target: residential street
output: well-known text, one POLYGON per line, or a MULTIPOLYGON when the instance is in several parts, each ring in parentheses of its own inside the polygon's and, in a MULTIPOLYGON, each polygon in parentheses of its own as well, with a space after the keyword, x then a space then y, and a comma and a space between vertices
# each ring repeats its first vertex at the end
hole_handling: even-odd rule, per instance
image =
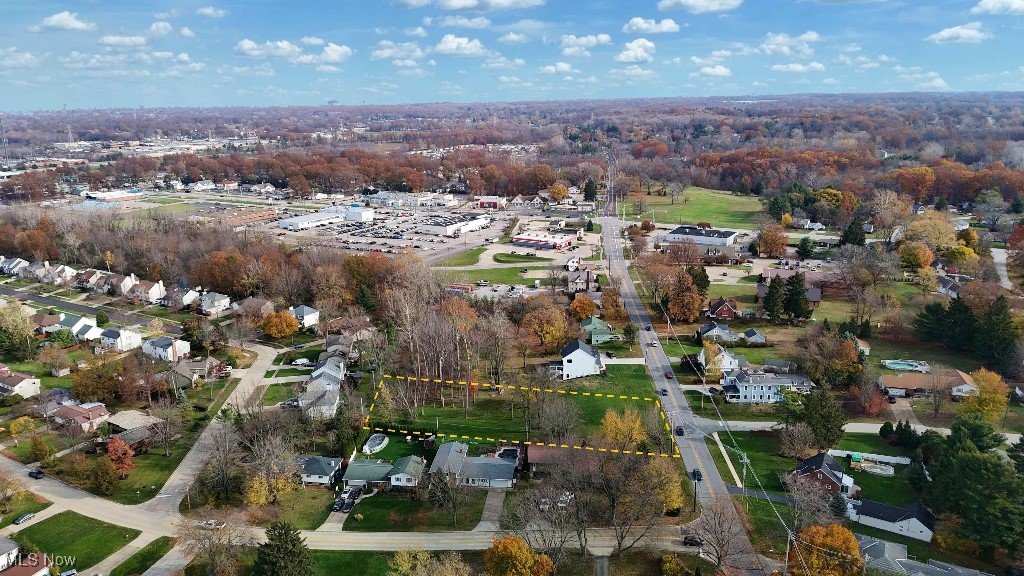
MULTIPOLYGON (((86 316, 95 317, 98 308, 39 295, 10 288, 0 285, 0 294, 18 299, 26 299, 50 307, 62 308, 86 316)), ((117 311, 107 311, 108 315, 114 320, 115 315, 120 315, 124 323, 130 323, 142 325, 148 324, 153 318, 117 311)), ((166 323, 165 328, 168 333, 180 335, 181 331, 180 327, 170 323, 166 323)))
POLYGON ((1000 248, 992 248, 991 251, 993 261, 1000 280, 1000 285, 1007 290, 1011 290, 1013 287, 1009 279, 1007 267, 1007 253, 1006 249, 1000 248))

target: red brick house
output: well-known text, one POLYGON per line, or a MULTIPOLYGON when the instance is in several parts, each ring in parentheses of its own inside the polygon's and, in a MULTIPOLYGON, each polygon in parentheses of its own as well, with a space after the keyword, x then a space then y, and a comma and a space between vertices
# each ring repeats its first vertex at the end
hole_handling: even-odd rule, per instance
POLYGON ((717 300, 709 301, 706 313, 706 317, 722 320, 733 320, 740 316, 737 302, 735 298, 729 298, 719 297, 717 300))
POLYGON ((814 456, 801 461, 791 475, 808 478, 812 482, 830 494, 841 493, 850 497, 854 486, 852 476, 846 475, 843 466, 827 453, 822 452, 814 456))

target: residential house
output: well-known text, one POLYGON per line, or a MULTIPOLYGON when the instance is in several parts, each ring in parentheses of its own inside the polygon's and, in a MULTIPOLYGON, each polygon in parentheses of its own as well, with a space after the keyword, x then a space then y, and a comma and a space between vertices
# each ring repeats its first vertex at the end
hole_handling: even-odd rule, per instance
POLYGON ((605 370, 599 351, 581 340, 576 339, 561 350, 561 360, 550 362, 549 368, 553 374, 559 376, 562 380, 566 380, 595 375, 604 374, 605 370))
POLYGON ((61 407, 67 405, 74 405, 78 403, 72 399, 70 390, 63 388, 53 388, 43 392, 38 405, 35 408, 35 413, 41 417, 46 418, 50 417, 61 407))
POLYGON ((19 554, 19 544, 10 538, 0 537, 0 571, 5 570, 17 563, 19 554))
POLYGON ((152 439, 154 435, 152 430, 147 427, 138 427, 111 434, 111 439, 116 438, 122 441, 137 454, 145 453, 149 448, 152 439))
POLYGON ((957 298, 963 286, 954 278, 946 275, 937 275, 938 292, 951 298, 957 298))
POLYGON ((240 301, 231 304, 234 314, 244 316, 251 319, 261 320, 275 311, 275 305, 270 300, 254 297, 248 297, 240 301))
POLYGON ((596 273, 589 268, 582 268, 567 275, 567 289, 569 293, 584 292, 593 292, 598 290, 598 277, 596 273))
POLYGON ((100 337, 101 345, 105 348, 121 352, 125 352, 142 346, 143 341, 141 333, 123 328, 115 328, 106 328, 101 332, 100 337))
POLYGON ((796 367, 795 363, 788 361, 776 359, 765 359, 762 368, 764 372, 780 374, 787 374, 795 371, 796 367))
POLYGON ((321 381, 335 386, 339 386, 344 382, 346 374, 346 359, 339 355, 332 355, 318 361, 314 366, 310 376, 310 381, 321 381))
POLYGON ((698 328, 694 335, 695 340, 699 341, 708 341, 718 343, 736 343, 739 339, 739 335, 735 332, 731 330, 727 324, 712 322, 708 322, 698 328))
POLYGON ((809 393, 815 385, 807 376, 794 374, 781 374, 745 369, 740 369, 724 373, 722 381, 723 390, 727 401, 737 403, 775 403, 783 400, 783 392, 809 393))
POLYGON ((320 311, 314 308, 303 305, 296 307, 289 307, 288 312, 298 321, 301 328, 304 329, 316 326, 320 320, 320 311))
POLYGON ((472 457, 468 456, 468 446, 459 442, 450 442, 440 446, 429 470, 430 474, 440 473, 447 475, 460 484, 474 487, 497 488, 513 488, 516 482, 516 464, 514 460, 485 456, 472 457))
POLYGON ((934 517, 932 513, 918 503, 913 503, 903 506, 894 506, 866 499, 855 505, 849 515, 850 519, 861 524, 927 542, 931 541, 934 530, 934 517))
POLYGON ((826 452, 821 452, 815 456, 807 458, 800 462, 792 472, 790 476, 806 478, 822 489, 830 494, 840 493, 849 497, 854 496, 854 482, 852 476, 845 474, 845 468, 826 452))
POLYGON ((916 373, 903 373, 895 375, 883 375, 878 378, 877 385, 884 394, 897 397, 907 397, 929 393, 938 384, 943 389, 952 389, 967 384, 975 386, 973 378, 968 374, 959 370, 948 369, 937 382, 932 374, 916 373))
POLYGON ((376 488, 386 487, 390 482, 390 475, 393 465, 382 460, 368 459, 357 459, 349 463, 342 479, 345 487, 363 487, 368 486, 376 488))
POLYGON ((304 392, 299 395, 298 400, 299 406, 310 419, 327 420, 335 416, 340 403, 340 388, 323 381, 315 380, 308 383, 304 392))
POLYGON ((820 230, 824 229, 824 225, 820 223, 811 221, 810 219, 803 218, 799 218, 793 221, 793 226, 800 229, 820 231, 820 230))
POLYGON ((740 340, 744 342, 748 345, 762 345, 767 344, 767 339, 764 334, 755 329, 751 328, 740 334, 740 340))
POLYGON ((0 270, 5 274, 12 276, 20 276, 21 270, 29 266, 29 262, 20 258, 14 257, 4 259, 0 265, 0 270))
POLYGON ((143 353, 149 356, 170 362, 175 362, 189 356, 190 352, 190 346, 189 342, 166 336, 162 336, 144 342, 142 346, 143 353))
POLYGON ((19 270, 18 275, 21 278, 37 282, 41 282, 48 272, 50 267, 49 261, 34 261, 27 266, 19 270))
POLYGON ((162 279, 156 283, 144 280, 139 282, 129 290, 129 296, 137 300, 155 304, 159 303, 166 296, 166 291, 162 279))
POLYGON ((111 428, 112 432, 118 433, 139 428, 151 428, 165 421, 160 418, 138 410, 129 409, 123 410, 109 416, 107 422, 111 428))
POLYGON ((611 340, 611 326, 607 323, 595 317, 589 317, 582 320, 580 324, 581 331, 585 334, 591 345, 595 345, 603 343, 611 340))
POLYGON ((869 572, 899 575, 922 576, 993 576, 992 574, 931 559, 926 563, 909 558, 907 545, 888 541, 855 533, 861 555, 863 556, 865 569, 869 572))
POLYGON ((71 281, 71 285, 80 290, 95 291, 96 287, 104 279, 104 273, 99 270, 81 270, 71 281))
POLYGON ((228 310, 230 306, 230 298, 226 295, 215 292, 206 292, 201 296, 199 308, 202 313, 208 316, 217 316, 228 310))
POLYGON ((194 182, 187 185, 186 189, 190 192, 200 192, 212 190, 216 189, 216 186, 214 182, 210 180, 202 180, 200 181, 194 182))
POLYGON ((967 382, 960 384, 953 387, 950 392, 951 396, 954 401, 961 401, 970 396, 975 396, 979 395, 979 388, 974 384, 967 382))
POLYGON ((863 354, 865 357, 870 356, 871 348, 870 344, 866 341, 857 337, 855 340, 856 347, 859 353, 863 354))
MULTIPOLYGON (((735 354, 727 350, 719 344, 716 344, 717 350, 717 370, 722 373, 748 368, 747 360, 743 355, 735 354)), ((707 359, 703 348, 698 355, 698 362, 705 371, 707 370, 707 359)))
MULTIPOLYGON (((822 290, 820 286, 814 285, 807 285, 806 290, 807 298, 812 308, 817 308, 820 304, 822 300, 822 290)), ((769 285, 767 282, 762 282, 757 285, 757 293, 755 297, 755 303, 761 303, 768 293, 769 285)))
POLYGON ((29 398, 39 395, 41 383, 40 379, 34 376, 13 371, 8 367, 4 365, 0 365, 0 397, 6 397, 17 394, 23 398, 29 398))
POLYGON ((39 313, 29 316, 29 320, 35 325, 38 332, 47 333, 51 333, 60 330, 60 323, 62 319, 60 315, 39 313))
POLYGON ((300 478, 303 485, 315 485, 327 487, 333 485, 336 480, 342 462, 342 458, 332 458, 317 456, 303 456, 298 459, 301 461, 302 468, 300 474, 300 478))
POLYGON ((96 402, 90 402, 77 405, 63 405, 53 412, 53 418, 56 423, 70 429, 85 432, 94 432, 111 416, 104 404, 96 402))
POLYGON ((69 313, 62 313, 60 322, 56 330, 68 329, 79 341, 90 341, 100 339, 102 334, 103 330, 97 327, 95 319, 76 315, 69 313))
POLYGON ((737 300, 734 298, 719 297, 717 300, 709 301, 705 314, 708 318, 714 318, 720 320, 733 320, 741 315, 738 308, 737 300))
POLYGON ((115 295, 128 295, 132 287, 139 283, 138 279, 133 273, 126 276, 118 274, 111 274, 105 277, 102 289, 104 292, 115 295))
POLYGON ((1014 387, 1013 391, 1019 400, 1024 400, 1024 385, 1018 384, 1014 387))
POLYGON ((222 190, 229 191, 238 190, 239 186, 238 181, 227 180, 223 180, 219 185, 222 190))
POLYGON ((0 568, 4 576, 46 576, 50 574, 52 561, 49 555, 34 552, 23 555, 20 552, 18 543, 8 538, 0 538, 0 568))
POLYGON ((59 286, 68 285, 78 272, 74 269, 64 264, 49 268, 44 275, 43 281, 47 283, 59 286))
POLYGON ((424 458, 420 456, 409 455, 398 459, 389 473, 391 487, 396 487, 413 488, 419 485, 426 469, 426 462, 424 458))

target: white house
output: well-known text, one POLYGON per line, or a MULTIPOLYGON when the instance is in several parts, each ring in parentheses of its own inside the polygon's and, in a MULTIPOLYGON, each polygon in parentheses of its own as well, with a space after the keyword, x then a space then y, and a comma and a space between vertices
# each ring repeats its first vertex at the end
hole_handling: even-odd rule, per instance
POLYGON ((319 420, 329 420, 335 416, 340 403, 340 387, 321 380, 315 380, 308 383, 305 391, 297 397, 299 406, 309 418, 319 420))
POLYGON ((979 393, 979 389, 975 384, 965 382, 955 386, 951 390, 951 395, 954 400, 962 400, 967 397, 972 396, 977 396, 979 393))
POLYGON ((74 269, 65 265, 57 265, 59 266, 49 268, 44 276, 43 281, 55 285, 66 285, 79 273, 74 269))
POLYGON ((37 281, 42 281, 45 276, 48 272, 50 265, 48 261, 35 261, 24 267, 19 270, 18 276, 25 279, 37 281))
POLYGON ((413 488, 419 485, 427 465, 422 457, 409 455, 401 458, 396 461, 390 472, 390 483, 392 487, 398 487, 413 488))
POLYGON ((208 292, 203 294, 200 300, 200 308, 201 312, 209 316, 215 316, 227 311, 230 307, 230 298, 226 295, 215 292, 208 292))
POLYGON ((29 266, 29 262, 20 258, 15 257, 4 259, 2 265, 0 265, 0 269, 5 274, 13 276, 19 276, 22 269, 29 266))
POLYGON ((0 397, 4 397, 16 394, 24 398, 28 398, 36 396, 40 393, 41 382, 39 378, 29 375, 12 371, 6 366, 0 365, 0 397))
MULTIPOLYGON (((718 370, 723 373, 737 370, 748 367, 746 359, 743 355, 735 354, 727 350, 720 345, 717 345, 718 370)), ((708 369, 706 365, 707 361, 703 348, 698 355, 698 361, 704 370, 708 369)))
POLYGON ((189 342, 177 339, 167 336, 162 336, 144 342, 142 346, 143 353, 150 356, 170 362, 175 362, 190 355, 190 346, 189 342))
POLYGON ((302 329, 314 327, 319 323, 320 311, 314 308, 303 305, 296 307, 289 307, 288 311, 299 323, 302 329))
POLYGON ((739 336, 735 331, 731 330, 727 324, 715 322, 708 322, 697 329, 694 336, 696 340, 705 340, 718 343, 733 343, 739 341, 739 336))
POLYGON ((559 376, 562 380, 566 380, 595 375, 603 374, 605 370, 599 351, 582 341, 577 339, 566 346, 561 350, 561 360, 550 362, 549 368, 553 374, 559 376))
POLYGON ((122 328, 110 328, 103 330, 100 337, 101 345, 105 348, 111 349, 119 352, 123 352, 140 347, 143 343, 142 336, 140 333, 122 328))
POLYGON ((19 544, 13 540, 5 537, 0 537, 0 570, 5 570, 18 562, 19 552, 19 544))
POLYGON ((775 403, 783 400, 783 391, 803 393, 809 392, 814 386, 813 382, 805 375, 753 372, 749 370, 742 369, 727 373, 723 376, 722 384, 725 397, 728 402, 741 403, 775 403))
POLYGON ((167 293, 162 280, 155 283, 143 280, 131 288, 130 294, 137 299, 154 304, 158 303, 167 293))
POLYGON ((342 460, 341 458, 329 458, 318 456, 306 456, 300 457, 303 461, 300 477, 303 485, 311 485, 329 486, 333 484, 336 479, 342 460))
POLYGON ((201 181, 193 182, 187 186, 187 189, 192 192, 199 192, 213 190, 217 188, 214 182, 210 180, 203 180, 201 181))
MULTIPOLYGON (((88 336, 89 328, 96 328, 96 321, 95 319, 68 313, 60 313, 61 319, 59 324, 57 330, 66 329, 77 337, 81 332, 84 336, 88 336)), ((90 338, 84 337, 79 340, 86 340, 90 338)))
POLYGON ((106 277, 103 288, 106 292, 117 295, 126 295, 139 281, 137 277, 133 273, 126 276, 116 274, 112 274, 106 277))
POLYGON ((919 504, 914 503, 901 507, 893 506, 869 500, 863 500, 859 505, 855 504, 849 514, 850 519, 861 524, 927 542, 931 541, 934 529, 934 517, 929 511, 919 504))

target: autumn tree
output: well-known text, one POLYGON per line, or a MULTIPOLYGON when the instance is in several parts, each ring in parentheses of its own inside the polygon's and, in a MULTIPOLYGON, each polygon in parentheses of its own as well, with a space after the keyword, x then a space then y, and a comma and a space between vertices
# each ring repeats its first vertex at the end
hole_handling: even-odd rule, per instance
POLYGON ((71 365, 70 357, 62 350, 56 346, 46 346, 37 353, 37 361, 54 374, 70 367, 71 365))
POLYGON ((908 224, 904 237, 907 242, 921 242, 928 246, 933 252, 945 250, 957 246, 954 224, 947 214, 934 211, 928 211, 918 216, 908 224))
POLYGON ((602 421, 600 434, 605 443, 612 447, 623 450, 633 450, 648 441, 648 433, 641 414, 635 408, 627 407, 620 412, 610 408, 606 411, 602 421))
POLYGON ((702 346, 704 358, 704 371, 705 381, 715 383, 722 379, 722 372, 721 365, 723 348, 718 344, 710 341, 704 341, 702 346))
POLYGON ((548 194, 552 201, 560 202, 568 198, 568 191, 565 185, 559 183, 555 183, 548 187, 548 194))
POLYGON ((570 309, 579 321, 593 316, 597 310, 596 303, 588 295, 581 293, 576 295, 573 301, 570 305, 570 309))
POLYGON ((927 245, 923 242, 918 241, 904 242, 897 250, 900 257, 901 263, 904 267, 915 269, 928 268, 934 260, 934 255, 927 245))
POLYGON ((759 251, 769 257, 779 257, 785 255, 788 239, 784 229, 780 225, 774 224, 770 224, 762 229, 759 235, 757 243, 759 251))
POLYGON ((3 355, 12 357, 19 360, 29 359, 34 352, 33 340, 34 340, 35 327, 18 302, 14 301, 4 300, 0 310, 0 351, 3 355))
POLYGON ((472 574, 472 568, 464 562, 460 554, 452 551, 439 553, 438 555, 422 550, 398 550, 389 561, 387 576, 468 576, 472 574))
POLYGON ((29 459, 34 462, 47 462, 55 453, 54 448, 45 440, 45 436, 39 435, 33 435, 30 439, 30 446, 28 454, 29 459))
POLYGON ((90 476, 92 490, 96 493, 107 496, 112 495, 116 489, 118 478, 117 471, 108 456, 104 455, 95 460, 90 476))
POLYGON ((543 354, 552 353, 561 347, 569 337, 570 330, 567 318, 563 310, 551 305, 545 305, 523 316, 522 325, 531 339, 535 348, 543 354))
POLYGON ((797 422, 784 428, 779 437, 779 451, 781 455, 790 458, 804 458, 814 451, 816 444, 814 433, 808 425, 804 422, 797 422))
POLYGON ((285 310, 270 313, 265 319, 262 326, 265 333, 272 338, 277 339, 282 339, 292 335, 299 330, 299 324, 297 319, 285 310))
POLYGON ((1007 385, 997 373, 982 368, 971 373, 974 383, 978 390, 978 394, 966 396, 960 406, 959 411, 960 415, 976 414, 997 425, 1006 412, 1009 399, 1009 389, 1007 385))
POLYGON ((3 513, 6 514, 10 512, 10 503, 25 492, 25 487, 20 478, 11 471, 3 468, 0 472, 0 502, 3 506, 3 513))
POLYGON ((668 314, 671 319, 684 322, 692 322, 699 317, 703 304, 703 300, 696 288, 690 275, 684 270, 680 270, 676 277, 676 281, 668 297, 668 314))
POLYGON ((183 547, 186 554, 194 558, 200 570, 196 572, 209 576, 230 576, 235 574, 240 564, 240 557, 253 543, 247 527, 226 509, 205 508, 193 516, 200 519, 197 521, 187 520, 178 525, 177 533, 178 541, 183 547), (223 527, 213 530, 206 528, 205 522, 212 522, 223 527))
POLYGON ((505 536, 494 540, 492 546, 484 552, 484 562, 488 576, 549 576, 555 572, 555 566, 546 555, 539 554, 530 549, 524 540, 515 536, 505 536))
POLYGON ((18 444, 20 437, 35 430, 36 425, 33 419, 28 416, 22 416, 15 419, 9 424, 9 431, 12 438, 14 438, 16 446, 18 444))
POLYGON ((107 442, 106 449, 107 455, 115 469, 120 475, 121 479, 125 478, 129 472, 135 468, 133 460, 135 453, 120 437, 115 437, 107 442))
POLYGON ((789 563, 792 573, 797 576, 819 576, 823 575, 840 576, 859 576, 863 571, 863 561, 856 538, 850 530, 839 524, 832 524, 828 526, 812 525, 801 530, 796 538, 790 553, 789 563))
POLYGON ((664 513, 677 512, 685 505, 682 487, 682 480, 678 468, 670 458, 651 458, 646 466, 645 471, 648 479, 657 489, 664 513))

